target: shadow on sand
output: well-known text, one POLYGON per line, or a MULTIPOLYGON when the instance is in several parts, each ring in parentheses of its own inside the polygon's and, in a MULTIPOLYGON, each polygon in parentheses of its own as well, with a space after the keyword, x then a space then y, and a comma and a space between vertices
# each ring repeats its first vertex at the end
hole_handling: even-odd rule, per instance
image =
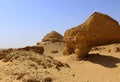
POLYGON ((120 63, 120 58, 115 58, 117 57, 103 55, 97 54, 90 54, 83 60, 92 62, 98 64, 99 64, 105 67, 112 68, 119 67, 115 64, 120 63))

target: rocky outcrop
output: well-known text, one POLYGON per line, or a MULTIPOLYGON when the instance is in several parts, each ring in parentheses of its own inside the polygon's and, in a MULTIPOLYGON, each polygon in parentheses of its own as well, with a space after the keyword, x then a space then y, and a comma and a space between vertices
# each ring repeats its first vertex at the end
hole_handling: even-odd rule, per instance
POLYGON ((97 46, 106 45, 114 43, 119 43, 120 41, 120 27, 118 22, 109 16, 98 12, 93 13, 83 24, 82 24, 76 27, 72 28, 68 30, 64 33, 64 39, 65 45, 63 53, 65 55, 69 55, 73 53, 75 53, 77 57, 77 58, 81 59, 86 56, 91 49, 92 47, 97 46))
POLYGON ((28 47, 20 48, 18 50, 31 51, 41 54, 45 53, 44 52, 44 48, 40 46, 26 46, 28 47))
POLYGON ((62 42, 63 40, 63 36, 57 32, 55 31, 53 31, 49 33, 42 39, 42 42, 49 42, 47 41, 52 42, 62 42))
POLYGON ((71 67, 66 63, 63 63, 54 59, 53 57, 40 54, 41 53, 37 53, 33 51, 36 47, 35 48, 33 47, 24 47, 26 48, 13 49, 9 49, 1 50, 0 53, 0 82, 9 82, 7 81, 12 82, 51 82, 52 80, 51 73, 52 75, 54 71, 58 71, 56 72, 63 70, 63 68, 66 68, 67 69, 71 67), (51 71, 49 70, 53 70, 53 72, 51 71))

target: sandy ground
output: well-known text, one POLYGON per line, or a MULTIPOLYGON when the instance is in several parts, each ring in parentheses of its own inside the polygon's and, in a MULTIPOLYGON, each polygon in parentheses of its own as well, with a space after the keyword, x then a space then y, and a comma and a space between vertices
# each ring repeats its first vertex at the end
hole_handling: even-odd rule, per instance
MULTIPOLYGON (((44 55, 49 55, 53 57, 57 60, 62 61, 60 62, 67 63, 70 67, 71 68, 66 68, 64 67, 60 68, 60 70, 54 68, 46 69, 37 69, 42 72, 42 71, 46 71, 48 72, 44 72, 43 76, 45 77, 48 76, 52 78, 52 81, 44 81, 47 82, 120 82, 120 52, 119 47, 120 49, 120 44, 114 44, 106 46, 102 46, 97 48, 92 49, 88 56, 83 60, 79 61, 73 60, 72 55, 70 56, 63 56, 62 54, 63 48, 63 44, 61 43, 56 43, 52 44, 42 45, 45 49, 45 51, 44 55), (51 51, 58 51, 58 53, 51 53, 51 51)), ((9 62, 3 62, 1 59, 0 62, 0 82, 25 82, 20 80, 15 80, 15 79, 10 81, 10 76, 5 74, 7 72, 3 72, 4 70, 2 69, 6 69, 8 64, 12 64, 9 62), (4 80, 7 78, 9 78, 8 80, 4 80)), ((32 69, 27 69, 30 70, 32 69)), ((33 70, 36 71, 38 70, 33 70)), ((22 67, 21 68, 22 70, 22 67)), ((13 71, 14 73, 14 70, 13 71)))
MULTIPOLYGON (((63 56, 61 51, 64 49, 60 47, 59 52, 55 55, 56 54, 51 54, 51 56, 52 56, 56 59, 62 62, 68 63, 70 65, 70 69, 66 69, 62 70, 58 73, 53 73, 56 74, 52 76, 56 76, 57 79, 53 80, 56 82, 120 82, 120 54, 119 49, 117 52, 117 48, 120 48, 120 44, 111 44, 113 45, 101 46, 96 49, 96 50, 94 49, 93 48, 89 54, 91 54, 88 57, 81 61, 77 61, 72 59, 71 56, 73 55, 69 56, 63 56)), ((51 46, 51 45, 46 48, 53 50, 59 48, 57 45, 57 47, 53 46, 51 46)), ((47 52, 46 54, 50 54, 51 53, 47 52)), ((50 50, 46 50, 48 51, 50 50)))

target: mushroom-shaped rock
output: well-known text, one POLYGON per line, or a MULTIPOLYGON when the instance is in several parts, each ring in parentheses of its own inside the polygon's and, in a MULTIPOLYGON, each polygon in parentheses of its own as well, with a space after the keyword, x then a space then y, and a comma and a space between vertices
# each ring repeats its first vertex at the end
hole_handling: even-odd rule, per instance
POLYGON ((55 31, 53 31, 49 33, 42 39, 42 42, 62 42, 63 40, 63 36, 57 32, 55 31))
POLYGON ((73 53, 75 53, 77 57, 77 58, 81 59, 86 56, 91 49, 92 47, 97 46, 106 45, 116 43, 120 43, 120 27, 118 22, 109 16, 98 12, 93 13, 83 24, 82 24, 76 27, 72 28, 68 30, 64 33, 64 39, 65 45, 63 53, 65 55, 69 55, 73 53))

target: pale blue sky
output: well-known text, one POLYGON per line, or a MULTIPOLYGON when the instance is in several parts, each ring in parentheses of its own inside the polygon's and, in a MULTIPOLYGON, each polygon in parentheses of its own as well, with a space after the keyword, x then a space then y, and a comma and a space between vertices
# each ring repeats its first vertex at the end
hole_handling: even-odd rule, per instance
POLYGON ((54 30, 62 34, 68 29, 74 26, 76 26, 84 22, 92 13, 96 11, 101 12, 107 14, 111 16, 119 22, 120 22, 120 0, 0 0, 0 48, 20 47, 31 45, 34 45, 42 39, 44 35, 49 32, 53 30, 54 30))

